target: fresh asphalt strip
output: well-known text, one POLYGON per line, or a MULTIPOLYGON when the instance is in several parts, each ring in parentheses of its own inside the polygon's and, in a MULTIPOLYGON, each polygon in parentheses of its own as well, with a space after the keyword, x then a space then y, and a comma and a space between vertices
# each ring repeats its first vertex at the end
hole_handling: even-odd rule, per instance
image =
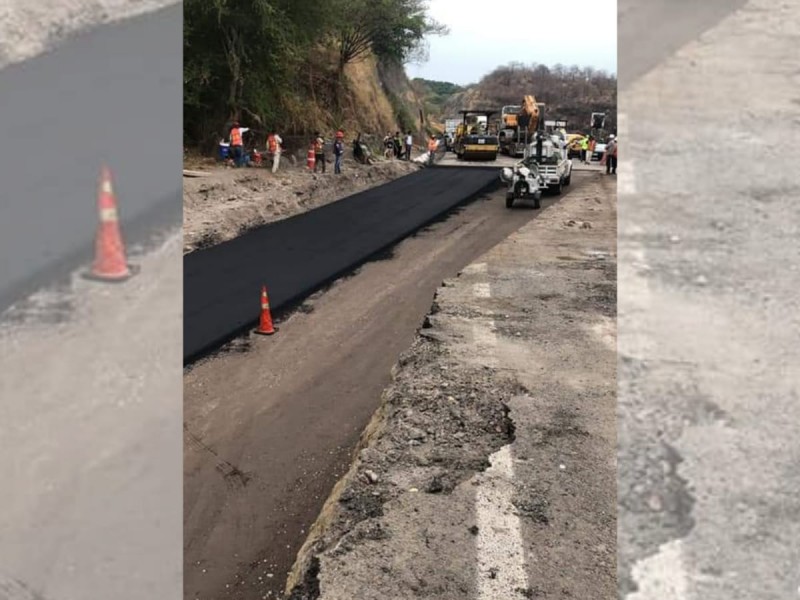
POLYGON ((235 239, 210 248, 189 253, 184 259, 184 362, 188 364, 217 348, 257 322, 260 309, 260 291, 263 284, 267 286, 271 310, 277 312, 296 304, 309 295, 457 206, 499 184, 498 168, 428 168, 299 215, 256 228, 235 239))
POLYGON ((67 40, 55 50, 0 70, 0 248, 0 312, 42 286, 49 285, 91 259, 97 222, 97 184, 103 162, 112 170, 123 232, 128 245, 145 244, 160 230, 180 226, 182 211, 182 113, 183 75, 182 58, 182 5, 178 4, 149 14, 100 27, 67 40))

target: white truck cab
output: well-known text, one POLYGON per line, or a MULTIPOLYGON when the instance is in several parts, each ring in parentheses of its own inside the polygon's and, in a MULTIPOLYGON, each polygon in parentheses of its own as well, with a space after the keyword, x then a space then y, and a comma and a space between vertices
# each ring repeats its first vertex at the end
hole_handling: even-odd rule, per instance
POLYGON ((568 186, 571 182, 572 160, 568 158, 566 144, 562 137, 557 135, 553 135, 542 141, 542 155, 538 161, 536 156, 537 150, 535 142, 528 145, 525 152, 525 157, 522 162, 536 162, 539 168, 539 173, 544 180, 546 186, 557 194, 561 194, 563 186, 568 186))

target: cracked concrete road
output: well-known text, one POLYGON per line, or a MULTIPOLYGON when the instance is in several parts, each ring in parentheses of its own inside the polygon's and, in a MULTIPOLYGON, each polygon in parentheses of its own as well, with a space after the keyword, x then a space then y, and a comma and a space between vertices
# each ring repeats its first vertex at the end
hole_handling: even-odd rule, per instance
MULTIPOLYGON (((797 147, 789 141, 800 123, 799 61, 796 50, 800 27, 800 4, 751 0, 724 17, 634 81, 626 82, 620 101, 622 152, 620 162, 619 385, 619 597, 629 600, 797 599, 800 580, 800 474, 797 469, 800 450, 796 430, 800 418, 798 357, 798 259, 797 147)), ((620 73, 634 50, 620 45, 620 73)))

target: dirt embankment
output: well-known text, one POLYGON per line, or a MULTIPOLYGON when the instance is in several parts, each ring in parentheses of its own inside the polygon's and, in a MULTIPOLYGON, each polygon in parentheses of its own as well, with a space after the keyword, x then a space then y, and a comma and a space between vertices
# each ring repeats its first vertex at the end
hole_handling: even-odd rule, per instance
POLYGON ((367 167, 347 158, 343 163, 342 174, 333 174, 333 163, 327 163, 326 173, 311 173, 298 161, 284 156, 278 173, 273 174, 269 168, 254 168, 236 169, 215 167, 213 161, 193 161, 185 166, 189 169, 201 169, 211 174, 205 177, 184 177, 184 253, 215 245, 234 238, 248 230, 261 225, 296 215, 401 177, 422 168, 417 164, 396 160, 382 161, 367 167))

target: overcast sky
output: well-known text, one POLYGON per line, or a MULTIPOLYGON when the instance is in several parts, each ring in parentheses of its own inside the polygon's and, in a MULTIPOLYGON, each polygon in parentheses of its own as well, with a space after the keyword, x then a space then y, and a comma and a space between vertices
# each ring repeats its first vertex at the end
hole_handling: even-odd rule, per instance
POLYGON ((463 85, 476 82, 497 67, 516 61, 528 64, 533 62, 550 66, 556 64, 590 66, 617 74, 617 0, 429 0, 429 16, 451 28, 448 36, 433 36, 428 39, 430 50, 430 60, 422 65, 407 64, 408 76, 456 83, 463 85))

